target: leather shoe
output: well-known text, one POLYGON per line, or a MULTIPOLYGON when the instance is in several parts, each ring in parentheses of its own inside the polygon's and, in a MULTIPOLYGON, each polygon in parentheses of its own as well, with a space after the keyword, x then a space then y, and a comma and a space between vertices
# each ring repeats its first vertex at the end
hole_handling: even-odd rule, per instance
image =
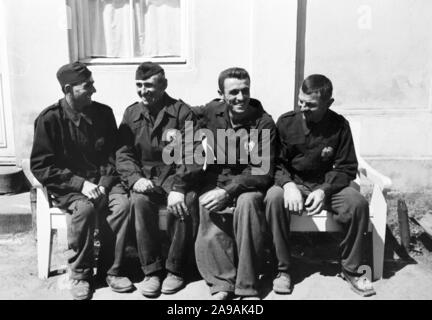
POLYGON ((212 294, 212 299, 215 300, 228 300, 230 293, 225 291, 222 291, 212 294))
POLYGON ((259 296, 242 296, 241 295, 240 300, 261 300, 259 296))
POLYGON ((150 275, 145 277, 143 281, 139 284, 139 289, 142 295, 146 296, 147 297, 155 297, 159 295, 160 294, 161 286, 161 280, 159 275, 150 275))
POLYGON ((356 293, 364 297, 368 297, 376 294, 376 291, 374 289, 372 284, 368 278, 363 276, 355 275, 352 274, 342 268, 342 271, 340 275, 343 279, 347 281, 350 286, 351 289, 356 293))
POLYGON ((90 283, 86 280, 79 280, 73 279, 72 281, 71 279, 71 284, 70 291, 74 300, 87 300, 91 299, 92 293, 90 286, 90 283))
POLYGON ((290 275, 288 273, 284 272, 279 272, 276 278, 274 279, 273 284, 273 291, 278 294, 289 294, 292 292, 291 279, 290 275))
POLYGON ((111 275, 107 275, 106 280, 107 283, 111 290, 115 292, 122 293, 131 291, 134 287, 132 282, 126 277, 117 276, 111 275))
POLYGON ((163 294, 174 294, 185 286, 185 281, 183 277, 170 273, 169 272, 167 276, 165 279, 162 284, 162 290, 161 290, 163 294))

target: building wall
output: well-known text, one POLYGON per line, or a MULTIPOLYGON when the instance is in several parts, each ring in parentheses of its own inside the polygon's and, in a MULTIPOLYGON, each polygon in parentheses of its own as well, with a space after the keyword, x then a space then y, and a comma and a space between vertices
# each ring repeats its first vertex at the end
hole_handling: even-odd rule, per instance
MULTIPOLYGON (((296 22, 297 10, 295 1, 274 0, 270 3, 256 0, 218 0, 187 1, 189 36, 189 52, 186 64, 164 65, 169 81, 168 93, 193 105, 203 104, 217 96, 217 78, 220 71, 231 66, 240 66, 249 70, 252 78, 252 94, 261 100, 270 113, 277 114, 279 110, 292 109, 291 99, 294 90, 296 22), (269 20, 270 15, 275 19, 269 20)), ((41 110, 61 97, 61 92, 55 76, 57 68, 69 60, 67 11, 65 2, 56 0, 6 0, 7 19, 7 33, 14 114, 16 129, 17 159, 29 157, 32 141, 33 121, 41 110)), ((91 65, 91 69, 95 80, 96 93, 94 99, 111 106, 119 123, 126 107, 137 100, 134 83, 134 76, 137 65, 91 65)))
POLYGON ((362 155, 372 161, 376 167, 386 174, 391 176, 398 188, 422 188, 431 186, 430 171, 432 155, 432 133, 430 129, 432 124, 432 41, 430 37, 432 2, 425 0, 326 0, 308 0, 306 14, 305 53, 305 75, 316 73, 326 74, 333 82, 335 103, 333 109, 360 123, 362 128, 361 141, 362 155))
MULTIPOLYGON (((431 19, 412 19, 423 4, 426 13, 432 6, 427 0, 419 0, 409 13, 400 0, 387 0, 377 5, 376 1, 308 0, 305 12, 297 13, 297 1, 275 0, 270 1, 250 0, 187 0, 188 24, 188 46, 187 63, 164 65, 169 80, 168 93, 193 105, 203 104, 217 96, 217 78, 220 71, 231 66, 244 67, 250 71, 252 79, 252 95, 260 100, 275 120, 281 114, 294 108, 296 62, 304 60, 304 74, 325 73, 333 80, 335 87, 335 110, 362 124, 361 147, 363 157, 372 159, 377 168, 397 179, 399 187, 404 187, 407 180, 411 186, 422 180, 421 186, 428 186, 432 184, 424 177, 431 172, 429 162, 432 157, 431 133, 429 129, 432 125, 430 71, 430 42, 425 39, 431 19), (382 42, 395 24, 404 33, 397 38, 382 42), (304 38, 297 39, 297 25, 304 19, 306 30, 304 38), (302 41, 305 47, 305 57, 298 56, 299 45, 302 41), (407 160, 413 166, 408 172, 402 172, 407 160), (386 13, 391 12, 391 24, 385 24, 386 13), (407 24, 401 24, 407 13, 411 17, 407 24), (413 50, 418 43, 424 43, 418 51, 413 50), (413 179, 412 174, 417 175, 424 179, 413 179), (393 86, 384 86, 389 81, 393 81, 393 86), (375 94, 374 87, 384 95, 375 94), (371 77, 371 84, 363 82, 371 77), (368 15, 372 17, 371 24, 367 20, 368 15), (399 72, 393 72, 404 63, 399 72), (386 165, 391 159, 393 167, 386 165), (369 15, 366 5, 372 9, 369 15), (419 70, 419 63, 425 66, 419 70), (361 98, 368 94, 368 99, 361 98)), ((41 110, 61 97, 61 92, 55 76, 58 67, 69 61, 68 16, 66 1, 52 0, 3 0, 7 18, 6 25, 17 160, 29 157, 33 135, 33 121, 41 110)), ((91 65, 97 91, 93 99, 111 105, 119 123, 126 107, 137 100, 134 85, 134 75, 137 65, 91 65)))
POLYGON ((39 1, 23 0, 3 0, 6 13, 5 27, 7 35, 7 43, 10 85, 11 89, 11 101, 14 124, 15 147, 18 165, 21 158, 29 158, 33 136, 33 122, 36 117, 44 108, 53 103, 60 97, 60 89, 55 75, 58 67, 66 62, 68 58, 68 47, 65 9, 64 2, 56 0, 43 0, 39 1))

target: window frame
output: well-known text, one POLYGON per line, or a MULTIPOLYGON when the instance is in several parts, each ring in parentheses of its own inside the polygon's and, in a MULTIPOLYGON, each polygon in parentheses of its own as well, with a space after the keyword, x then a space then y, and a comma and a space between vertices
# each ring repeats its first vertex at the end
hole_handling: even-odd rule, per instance
MULTIPOLYGON (((103 58, 105 57, 92 58, 88 57, 84 58, 79 58, 79 52, 80 46, 83 46, 84 39, 79 34, 81 22, 78 16, 79 5, 78 4, 79 0, 66 0, 67 14, 69 23, 68 34, 69 54, 71 61, 79 61, 88 65, 134 65, 142 63, 143 60, 150 61, 161 64, 177 64, 184 65, 188 63, 189 59, 189 19, 190 1, 184 0, 180 0, 181 28, 181 37, 180 42, 181 48, 179 57, 144 57, 122 58, 103 58)), ((131 14, 133 9, 131 6, 131 14)), ((131 2, 134 0, 128 0, 131 2)))

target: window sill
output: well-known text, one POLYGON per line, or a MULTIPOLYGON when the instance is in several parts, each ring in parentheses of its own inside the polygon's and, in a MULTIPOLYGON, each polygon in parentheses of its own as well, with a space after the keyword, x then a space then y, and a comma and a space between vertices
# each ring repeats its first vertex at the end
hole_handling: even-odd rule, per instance
POLYGON ((364 114, 371 115, 407 115, 416 116, 420 114, 426 115, 432 113, 432 109, 430 108, 413 107, 407 108, 392 108, 394 109, 384 107, 384 108, 375 107, 367 108, 359 108, 351 107, 353 108, 345 107, 332 107, 332 109, 338 113, 345 115, 366 115, 364 114))
POLYGON ((160 64, 164 65, 165 64, 178 64, 185 65, 187 62, 186 58, 180 57, 158 57, 148 58, 142 57, 144 58, 93 58, 79 59, 79 61, 88 65, 138 65, 145 61, 149 61, 160 64))

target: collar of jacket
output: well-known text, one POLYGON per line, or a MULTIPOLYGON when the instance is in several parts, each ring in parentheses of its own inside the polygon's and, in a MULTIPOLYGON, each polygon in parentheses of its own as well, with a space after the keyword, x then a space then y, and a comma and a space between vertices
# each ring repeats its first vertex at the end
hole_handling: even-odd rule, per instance
POLYGON ((73 109, 67 102, 65 98, 64 98, 60 100, 60 104, 62 108, 64 111, 65 117, 69 119, 76 127, 79 127, 82 118, 83 119, 89 124, 92 126, 93 122, 90 116, 82 112, 78 112, 73 109))
POLYGON ((327 130, 327 127, 332 125, 333 117, 334 113, 332 110, 328 109, 326 113, 325 113, 323 117, 319 122, 315 123, 308 123, 307 125, 310 131, 313 131, 320 130, 318 131, 325 130, 323 131, 327 130))
MULTIPOLYGON (((162 112, 164 113, 164 116, 167 115, 175 118, 176 116, 174 108, 175 100, 172 98, 165 92, 163 96, 160 101, 160 104, 162 107, 159 113, 162 112)), ((135 122, 139 121, 144 118, 150 121, 150 117, 149 110, 147 107, 143 105, 142 101, 141 101, 137 104, 139 104, 139 108, 140 112, 137 112, 137 113, 133 119, 134 123, 135 122)), ((156 117, 159 118, 159 115, 156 117)))
MULTIPOLYGON (((258 100, 251 98, 249 103, 249 107, 254 108, 254 112, 251 113, 251 117, 245 122, 241 124, 234 129, 237 129, 251 127, 255 127, 258 118, 262 115, 263 109, 261 104, 258 100)), ((228 106, 223 100, 219 100, 215 99, 214 101, 219 101, 219 104, 215 108, 215 116, 224 118, 227 124, 228 128, 232 128, 231 120, 229 114, 228 106)))
POLYGON ((303 126, 304 119, 302 114, 300 111, 296 111, 294 115, 294 119, 289 126, 285 128, 288 136, 295 137, 306 137, 312 132, 323 129, 325 130, 327 126, 332 124, 332 111, 328 110, 322 119, 317 123, 308 123, 307 126, 310 132, 306 132, 303 126))

